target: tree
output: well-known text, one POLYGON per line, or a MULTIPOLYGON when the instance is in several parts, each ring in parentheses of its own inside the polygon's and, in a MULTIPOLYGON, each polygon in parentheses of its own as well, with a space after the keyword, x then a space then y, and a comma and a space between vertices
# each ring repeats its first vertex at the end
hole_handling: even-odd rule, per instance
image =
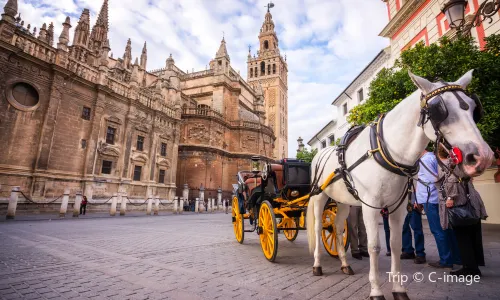
POLYGON ((317 154, 318 150, 319 149, 312 149, 310 152, 308 149, 304 148, 304 150, 297 152, 296 158, 302 160, 306 162, 311 163, 315 155, 317 154))
POLYGON ((417 89, 408 76, 408 70, 431 81, 441 79, 448 82, 454 82, 470 69, 475 69, 473 81, 467 89, 469 93, 476 93, 482 101, 485 111, 485 116, 478 126, 487 143, 493 148, 500 146, 500 131, 499 127, 500 119, 500 35, 492 35, 485 39, 486 45, 484 50, 480 51, 471 37, 460 37, 453 41, 443 38, 439 44, 435 43, 429 46, 419 43, 413 48, 402 52, 401 56, 392 68, 385 68, 380 71, 370 85, 370 93, 367 102, 352 109, 348 118, 349 123, 353 125, 364 124, 371 122, 380 114, 389 111, 401 101, 417 89))

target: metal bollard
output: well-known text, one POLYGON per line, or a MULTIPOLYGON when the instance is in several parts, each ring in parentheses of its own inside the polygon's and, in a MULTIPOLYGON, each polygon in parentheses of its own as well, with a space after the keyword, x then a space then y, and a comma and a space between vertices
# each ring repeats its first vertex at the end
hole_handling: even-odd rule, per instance
POLYGON ((179 197, 175 197, 173 203, 174 201, 174 206, 173 213, 176 214, 178 213, 178 205, 179 197))
POLYGON ((117 201, 118 195, 117 193, 114 193, 112 199, 112 201, 110 211, 110 216, 115 216, 116 214, 117 201))
POLYGON ((151 215, 152 207, 152 197, 154 196, 150 195, 148 199, 146 214, 149 215, 151 215))
POLYGON ((6 219, 14 219, 17 207, 18 197, 20 191, 20 187, 18 186, 17 186, 12 187, 12 188, 10 197, 8 207, 6 219))
POLYGON ((207 213, 211 213, 211 198, 208 198, 207 201, 207 213))
POLYGON ((120 194, 122 193, 119 193, 119 197, 121 200, 120 211, 120 215, 123 216, 126 214, 126 209, 127 195, 126 193, 120 194))
POLYGON ((212 212, 216 212, 215 199, 216 198, 212 198, 212 212))
POLYGON ((67 208, 69 200, 70 191, 67 187, 64 191, 64 193, 60 209, 59 217, 61 218, 65 218, 67 212, 67 208))
POLYGON ((80 208, 82 197, 82 192, 77 190, 75 200, 73 208, 73 217, 79 217, 80 212, 80 208))
POLYGON ((195 201, 195 212, 198 213, 199 213, 199 198, 196 198, 195 201))
POLYGON ((154 215, 158 215, 159 213, 159 207, 160 203, 159 200, 159 196, 157 196, 159 195, 155 196, 155 202, 154 211, 154 215))
POLYGON ((184 206, 185 202, 185 199, 183 197, 179 197, 179 202, 178 213, 181 214, 183 213, 184 206))

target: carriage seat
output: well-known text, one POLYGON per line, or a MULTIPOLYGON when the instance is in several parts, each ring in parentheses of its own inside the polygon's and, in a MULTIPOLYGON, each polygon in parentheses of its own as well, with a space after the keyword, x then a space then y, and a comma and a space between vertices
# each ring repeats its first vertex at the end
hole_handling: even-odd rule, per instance
POLYGON ((257 178, 250 178, 245 180, 245 184, 248 188, 249 195, 252 195, 253 190, 257 187, 261 185, 262 181, 263 180, 259 177, 257 178))
POLYGON ((284 182, 283 165, 281 164, 271 164, 271 171, 274 172, 274 173, 276 177, 276 182, 277 188, 278 190, 282 190, 284 187, 284 182))

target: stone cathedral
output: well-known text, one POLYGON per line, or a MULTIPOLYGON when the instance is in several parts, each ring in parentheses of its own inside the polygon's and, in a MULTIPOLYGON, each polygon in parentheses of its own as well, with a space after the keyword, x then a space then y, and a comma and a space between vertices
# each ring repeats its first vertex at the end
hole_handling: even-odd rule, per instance
POLYGON ((209 69, 190 73, 180 70, 171 54, 162 68, 147 71, 147 44, 145 43, 140 57, 133 58, 130 38, 126 44, 122 58, 110 56, 108 14, 108 0, 104 1, 95 23, 91 26, 89 9, 84 9, 78 21, 74 22, 67 17, 57 38, 52 22, 36 28, 20 17, 17 0, 7 0, 0 22, 0 166, 0 197, 8 197, 11 186, 20 186, 23 193, 36 200, 50 199, 62 195, 64 188, 70 188, 72 195, 81 190, 89 199, 106 198, 117 192, 126 192, 130 198, 144 199, 150 195, 158 195, 163 199, 171 199, 176 195, 181 196, 183 187, 186 183, 194 193, 203 185, 209 198, 220 188, 227 194, 231 193, 237 170, 249 169, 251 155, 258 155, 268 160, 277 160, 287 156, 287 62, 279 53, 278 41, 270 11, 266 15, 259 35, 260 49, 255 57, 248 56, 248 77, 247 82, 232 68, 224 37, 211 62, 209 69), (69 37, 69 28, 75 26, 74 37, 69 37))

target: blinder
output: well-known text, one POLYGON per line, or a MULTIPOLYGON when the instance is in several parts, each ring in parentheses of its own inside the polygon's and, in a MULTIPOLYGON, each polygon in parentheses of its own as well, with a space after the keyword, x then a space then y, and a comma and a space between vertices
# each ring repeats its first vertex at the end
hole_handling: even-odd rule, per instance
POLYGON ((456 91, 461 91, 467 94, 475 103, 475 108, 473 112, 473 119, 475 123, 480 122, 484 115, 484 110, 481 102, 479 98, 476 94, 468 94, 461 88, 454 86, 445 86, 445 87, 432 92, 425 96, 422 94, 422 115, 418 125, 419 126, 425 123, 425 114, 427 114, 430 121, 435 129, 439 128, 440 124, 445 121, 449 114, 441 94, 447 91, 451 91, 459 102, 460 106, 463 110, 468 110, 470 107, 460 96, 456 91), (428 102, 433 95, 435 98, 428 102))

